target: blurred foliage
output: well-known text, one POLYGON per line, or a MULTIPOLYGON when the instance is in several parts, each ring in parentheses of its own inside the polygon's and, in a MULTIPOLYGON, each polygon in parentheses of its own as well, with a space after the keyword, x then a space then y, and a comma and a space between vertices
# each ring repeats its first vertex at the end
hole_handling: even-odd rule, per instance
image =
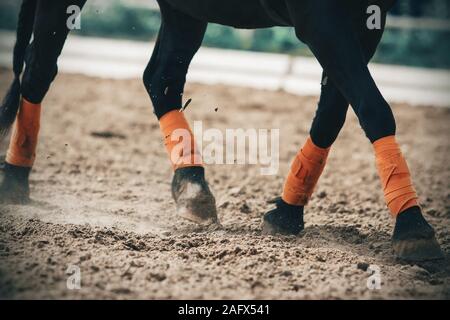
POLYGON ((387 29, 385 33, 373 60, 379 62, 390 64, 402 64, 406 65, 450 69, 450 43, 449 39, 450 31, 437 31, 415 30, 387 29))
POLYGON ((402 16, 421 17, 426 17, 442 19, 446 19, 450 18, 450 5, 449 0, 396 0, 394 7, 391 9, 390 13, 394 15, 402 16))
MULTIPOLYGON (((123 0, 113 0, 109 1, 89 1, 82 13, 82 29, 74 32, 81 35, 131 39, 148 41, 156 38, 160 24, 160 16, 158 11, 154 11, 143 5, 132 5, 123 0)), ((450 31, 446 30, 397 29, 391 28, 386 31, 375 57, 374 61, 385 63, 438 68, 450 68, 450 31)), ((204 41, 205 46, 266 52, 285 53, 295 55, 312 55, 306 45, 298 41, 292 28, 276 28, 252 30, 239 30, 210 23, 204 41)), ((399 0, 391 13, 397 15, 449 19, 450 0, 430 0, 426 1, 410 0, 399 0)), ((0 4, 0 28, 13 30, 15 28, 20 1, 14 0, 3 0, 0 4)))
POLYGON ((82 13, 82 25, 81 29, 74 32, 81 35, 102 37, 125 38, 130 38, 138 40, 146 40, 156 38, 160 25, 160 13, 157 11, 139 9, 121 5, 119 1, 110 1, 110 5, 99 7, 86 5, 82 13))

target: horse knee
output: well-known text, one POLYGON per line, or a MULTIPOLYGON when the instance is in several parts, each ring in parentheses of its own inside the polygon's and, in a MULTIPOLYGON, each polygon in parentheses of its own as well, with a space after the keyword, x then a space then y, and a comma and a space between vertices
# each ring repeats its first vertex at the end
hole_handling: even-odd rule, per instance
POLYGON ((370 101, 369 99, 365 99, 358 108, 358 118, 361 126, 365 132, 366 135, 372 143, 377 140, 381 138, 386 136, 395 135, 396 127, 395 119, 391 109, 387 102, 383 100, 382 102, 374 103, 374 101, 370 101))

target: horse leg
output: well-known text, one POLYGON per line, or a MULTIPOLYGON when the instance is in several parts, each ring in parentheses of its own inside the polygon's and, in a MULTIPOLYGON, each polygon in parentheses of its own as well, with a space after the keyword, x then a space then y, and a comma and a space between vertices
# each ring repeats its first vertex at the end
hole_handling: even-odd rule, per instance
POLYGON ((370 73, 365 60, 362 46, 358 38, 358 34, 351 22, 350 7, 342 6, 340 2, 329 0, 299 1, 287 0, 287 4, 294 21, 297 36, 306 42, 330 78, 353 108, 366 135, 373 145, 375 153, 377 166, 387 205, 396 222, 393 237, 393 244, 394 250, 398 257, 407 260, 426 260, 442 258, 443 254, 436 240, 434 230, 427 222, 422 214, 417 195, 413 187, 408 166, 395 139, 396 126, 392 110, 379 91, 370 73))
MULTIPOLYGON (((65 0, 56 2, 49 0, 37 0, 34 5, 27 8, 36 12, 21 12, 19 19, 18 42, 23 35, 19 34, 28 25, 34 36, 33 42, 28 45, 29 39, 20 46, 16 46, 14 53, 14 70, 16 77, 15 81, 19 84, 19 89, 15 93, 20 104, 14 125, 3 171, 3 177, 0 187, 0 202, 21 204, 29 202, 29 174, 34 163, 40 123, 40 117, 41 103, 57 73, 57 60, 61 52, 69 30, 66 24, 68 16, 66 12, 68 6, 74 4, 82 8, 87 0, 65 0), (20 84, 19 80, 25 54, 26 50, 26 67, 20 84), (34 21, 29 19, 34 16, 34 21)), ((33 1, 26 0, 29 4, 33 1)))
MULTIPOLYGON (((345 122, 347 112, 349 103, 339 90, 323 71, 321 85, 321 93, 316 112, 310 131, 310 143, 321 149, 329 149, 336 139, 345 122)), ((297 235, 304 227, 304 222, 303 218, 306 201, 300 205, 290 204, 285 201, 280 197, 275 200, 276 208, 266 213, 263 218, 263 234, 290 234, 297 235)), ((387 10, 382 11, 382 22, 381 29, 370 30, 365 27, 364 5, 361 1, 361 6, 359 11, 355 10, 352 13, 354 27, 359 29, 359 39, 363 49, 366 63, 371 60, 381 39, 385 26, 387 10)))
POLYGON ((163 0, 159 0, 162 22, 154 51, 143 76, 144 84, 148 92, 154 107, 154 112, 159 120, 164 140, 174 171, 174 176, 172 182, 172 195, 176 203, 179 215, 196 223, 209 224, 217 222, 217 216, 215 200, 205 179, 205 172, 200 155, 196 149, 193 135, 182 111, 182 99, 186 77, 190 63, 195 54, 200 47, 207 27, 207 23, 194 18, 175 9, 163 0), (179 139, 181 131, 181 142, 179 139))

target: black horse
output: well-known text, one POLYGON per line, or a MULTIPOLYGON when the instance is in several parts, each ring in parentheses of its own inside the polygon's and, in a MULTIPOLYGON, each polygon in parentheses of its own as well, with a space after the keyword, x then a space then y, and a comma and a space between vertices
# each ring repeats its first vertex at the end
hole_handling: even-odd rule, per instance
MULTIPOLYGON (((387 11, 394 5, 394 0, 231 0, 224 1, 201 0, 157 0, 160 7, 162 22, 154 51, 142 78, 152 102, 156 116, 160 119, 173 110, 180 110, 183 105, 182 96, 190 62, 200 47, 209 22, 240 28, 264 28, 278 26, 294 27, 297 38, 307 44, 323 68, 322 90, 316 114, 313 120, 310 135, 315 146, 325 150, 332 145, 344 123, 349 104, 353 108, 368 139, 373 143, 383 138, 395 135, 395 121, 390 107, 378 89, 367 66, 375 52, 384 30, 387 11), (380 25, 370 29, 367 24, 367 8, 375 5, 378 10, 380 25)), ((40 104, 57 72, 57 61, 69 31, 66 25, 66 8, 73 4, 83 7, 87 0, 23 0, 17 33, 17 41, 14 51, 14 67, 15 79, 0 109, 0 130, 6 131, 13 123, 22 98, 34 104, 40 104), (27 66, 21 78, 24 60, 27 66), (34 36, 33 43, 29 43, 32 32, 34 36)), ((393 239, 395 252, 402 258, 419 260, 439 258, 443 255, 434 237, 434 231, 424 218, 419 206, 411 206, 397 215, 393 239)), ((209 189, 202 166, 188 166, 175 170, 172 186, 172 193, 179 209, 187 213, 190 219, 198 222, 217 221, 214 197, 209 189), (188 193, 188 185, 195 185, 199 191, 193 196, 188 193)), ((279 233, 298 234, 303 228, 303 205, 288 203, 282 199, 277 199, 277 208, 265 214, 263 229, 265 233, 279 233)), ((29 196, 28 177, 31 167, 22 167, 6 162, 4 172, 4 179, 0 189, 0 202, 26 202, 29 196)))

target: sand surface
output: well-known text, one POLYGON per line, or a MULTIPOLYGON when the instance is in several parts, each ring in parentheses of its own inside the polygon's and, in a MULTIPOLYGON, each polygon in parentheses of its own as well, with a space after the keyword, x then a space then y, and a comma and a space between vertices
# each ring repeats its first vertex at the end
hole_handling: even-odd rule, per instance
MULTIPOLYGON (((395 261, 390 244, 393 223, 384 204, 371 146, 363 134, 353 113, 349 112, 347 123, 331 153, 329 162, 305 215, 306 229, 297 237, 265 237, 260 235, 261 217, 272 206, 266 202, 279 194, 291 160, 307 136, 317 101, 317 97, 303 98, 281 92, 270 92, 221 86, 188 85, 185 96, 194 100, 185 113, 190 120, 203 120, 204 128, 280 128, 280 168, 277 175, 262 176, 257 165, 212 165, 207 167, 207 177, 217 199, 222 229, 208 230, 183 221, 177 217, 170 193, 171 170, 161 140, 158 123, 152 112, 149 100, 140 80, 113 81, 77 76, 59 75, 45 101, 38 157, 31 179, 33 204, 28 206, 4 206, 0 208, 0 298, 136 298, 201 299, 206 298, 257 299, 450 298, 450 260, 412 265, 395 261), (368 265, 379 266, 382 287, 378 290, 367 289, 368 265), (66 283, 69 276, 66 272, 72 264, 81 271, 81 290, 69 290, 66 283), (105 137, 94 134, 106 132, 112 135, 105 137)), ((393 105, 397 119, 398 137, 409 164, 427 218, 435 226, 438 239, 447 255, 450 247, 450 110, 428 107, 413 108, 406 105, 393 105)), ((10 73, 0 69, 0 88, 2 97, 10 79, 10 73)))

